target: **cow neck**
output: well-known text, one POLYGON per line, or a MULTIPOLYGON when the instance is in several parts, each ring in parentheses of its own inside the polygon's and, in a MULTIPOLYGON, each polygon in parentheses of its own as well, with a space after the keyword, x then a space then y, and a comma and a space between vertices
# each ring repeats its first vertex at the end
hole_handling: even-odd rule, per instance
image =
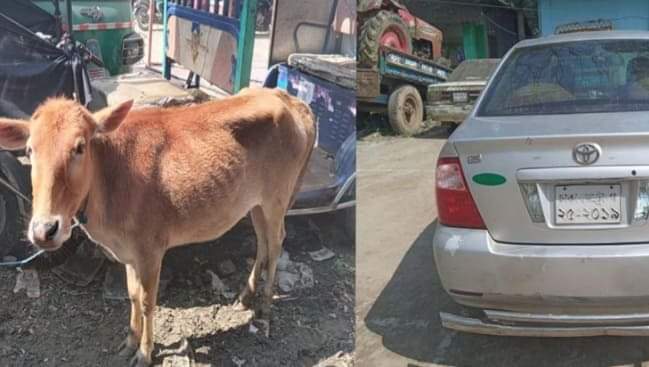
MULTIPOLYGON (((76 215, 77 221, 87 230, 90 222, 96 223, 100 216, 96 211, 97 207, 97 201, 102 200, 101 189, 97 186, 102 180, 101 176, 103 173, 101 169, 97 167, 97 162, 101 162, 105 153, 104 148, 91 145, 92 148, 90 180, 88 191, 79 208, 76 215)), ((102 142, 98 144, 106 144, 102 142)))
POLYGON ((115 171, 114 162, 121 161, 118 145, 119 143, 108 137, 101 137, 90 146, 92 150, 89 189, 79 210, 79 214, 83 214, 80 219, 84 218, 86 222, 85 226, 87 231, 96 230, 100 230, 102 224, 106 219, 105 214, 106 206, 110 205, 110 201, 106 201, 104 186, 108 182, 112 182, 115 177, 115 171))

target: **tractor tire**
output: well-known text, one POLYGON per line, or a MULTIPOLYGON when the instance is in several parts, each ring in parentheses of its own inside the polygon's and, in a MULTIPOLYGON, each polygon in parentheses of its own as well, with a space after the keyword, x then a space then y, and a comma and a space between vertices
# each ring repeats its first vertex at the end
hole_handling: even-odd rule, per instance
POLYGON ((379 54, 379 49, 381 45, 388 46, 399 50, 405 53, 411 53, 412 49, 412 41, 407 26, 398 14, 385 10, 381 10, 362 24, 358 48, 358 57, 360 66, 374 68, 378 66, 379 54), (385 38, 388 33, 393 37, 385 38), (395 43, 396 38, 399 42, 395 43))
POLYGON ((408 136, 414 135, 422 131, 423 127, 423 121, 424 113, 423 102, 418 90, 414 87, 410 85, 404 85, 399 87, 391 93, 388 103, 388 119, 393 130, 401 135, 408 136))

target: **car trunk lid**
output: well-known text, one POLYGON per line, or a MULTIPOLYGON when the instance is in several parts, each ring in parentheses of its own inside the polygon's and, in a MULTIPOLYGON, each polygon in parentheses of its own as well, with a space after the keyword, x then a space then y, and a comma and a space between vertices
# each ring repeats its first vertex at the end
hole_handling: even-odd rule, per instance
POLYGON ((647 242, 646 226, 649 203, 648 185, 649 179, 649 162, 643 154, 649 141, 649 118, 642 112, 621 113, 575 114, 534 116, 473 118, 457 130, 451 139, 459 155, 467 182, 490 234, 497 241, 512 243, 557 244, 599 244, 647 242), (590 144, 601 149, 599 158, 591 164, 580 164, 575 161, 574 148, 581 144, 590 144), (572 209, 569 219, 565 212, 572 209))

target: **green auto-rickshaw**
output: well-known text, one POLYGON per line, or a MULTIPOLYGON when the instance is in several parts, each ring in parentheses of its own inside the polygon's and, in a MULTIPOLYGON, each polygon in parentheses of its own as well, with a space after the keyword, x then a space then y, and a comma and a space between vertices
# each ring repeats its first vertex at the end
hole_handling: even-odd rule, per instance
POLYGON ((143 56, 143 38, 134 31, 130 0, 30 0, 35 4, 52 14, 62 19, 62 23, 66 28, 67 20, 67 7, 70 6, 72 15, 73 33, 75 40, 84 43, 88 49, 102 60, 105 68, 89 65, 88 70, 92 78, 112 76, 129 72, 132 65, 140 60, 143 56))

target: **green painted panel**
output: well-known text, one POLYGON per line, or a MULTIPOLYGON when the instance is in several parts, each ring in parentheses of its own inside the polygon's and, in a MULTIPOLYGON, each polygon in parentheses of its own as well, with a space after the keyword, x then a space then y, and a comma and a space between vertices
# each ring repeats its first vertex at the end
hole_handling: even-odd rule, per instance
MULTIPOLYGON (((74 0, 72 3, 73 24, 124 22, 131 21, 131 4, 129 0, 103 0, 99 1, 95 0, 74 0), (102 17, 99 21, 94 21, 92 18, 82 15, 82 9, 92 8, 96 6, 100 6, 102 17)), ((74 31, 73 33, 76 40, 84 43, 90 39, 95 39, 99 43, 104 64, 111 75, 115 75, 125 73, 130 71, 130 67, 122 64, 122 49, 123 39, 128 35, 134 32, 132 28, 126 29, 91 30, 83 31, 74 31)), ((33 0, 35 4, 51 14, 54 14, 54 6, 50 0, 33 0)), ((61 1, 60 6, 63 22, 67 22, 65 1, 61 1)))
POLYGON ((234 84, 234 89, 235 93, 241 89, 249 85, 251 72, 256 28, 257 0, 244 0, 240 20, 240 28, 238 44, 236 70, 234 84))
POLYGON ((501 175, 493 173, 483 173, 472 176, 473 181, 481 185, 490 186, 496 186, 504 184, 506 182, 506 178, 501 175))
POLYGON ((472 59, 487 58, 487 43, 486 28, 483 24, 473 23, 467 23, 463 25, 463 43, 465 59, 472 59))

